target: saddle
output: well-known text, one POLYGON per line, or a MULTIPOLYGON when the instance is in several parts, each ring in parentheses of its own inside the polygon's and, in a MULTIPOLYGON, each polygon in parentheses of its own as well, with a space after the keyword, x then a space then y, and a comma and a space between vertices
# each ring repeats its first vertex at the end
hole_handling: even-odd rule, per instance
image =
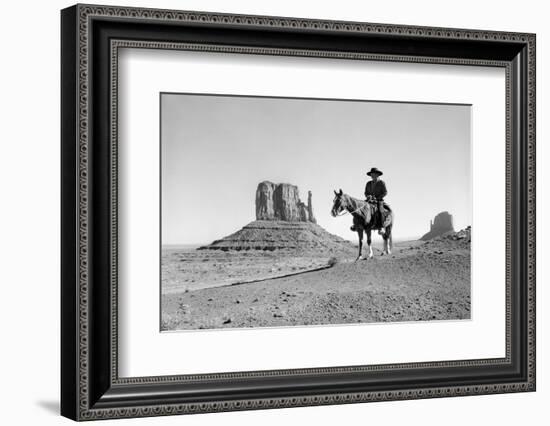
MULTIPOLYGON (((391 212, 391 206, 384 201, 383 202, 384 212, 382 212, 381 217, 375 221, 376 225, 376 228, 380 227, 384 227, 386 226, 386 222, 388 218, 389 212, 391 212)), ((375 197, 371 196, 368 196, 365 201, 372 205, 377 218, 379 211, 378 206, 378 202, 375 197)))
MULTIPOLYGON (((376 209, 374 210, 378 211, 378 201, 372 196, 368 196, 365 201, 372 205, 376 209)), ((384 208, 387 212, 392 211, 390 205, 384 201, 383 200, 383 204, 384 208)))

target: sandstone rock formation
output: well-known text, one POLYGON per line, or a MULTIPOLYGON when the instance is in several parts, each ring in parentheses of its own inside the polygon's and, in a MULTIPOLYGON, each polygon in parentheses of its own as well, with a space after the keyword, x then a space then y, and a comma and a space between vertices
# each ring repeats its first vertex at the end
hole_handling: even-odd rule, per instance
POLYGON ((259 184, 256 191, 256 220, 248 224, 238 231, 199 249, 204 250, 220 250, 225 251, 234 250, 238 251, 257 250, 272 251, 276 250, 305 251, 315 251, 315 253, 340 253, 348 251, 355 252, 355 248, 349 241, 328 232, 316 223, 313 212, 311 191, 308 192, 308 201, 307 205, 300 200, 297 186, 289 184, 275 184, 271 182, 265 181, 259 184))
POLYGON ((308 222, 316 222, 313 214, 313 210, 311 198, 311 192, 308 193, 308 204, 306 205, 300 200, 298 187, 294 185, 283 183, 277 184, 267 181, 263 181, 258 186, 256 192, 256 220, 272 220, 308 222))
POLYGON ((256 192, 256 220, 268 220, 274 217, 274 193, 275 185, 270 182, 265 181, 258 184, 256 192))
POLYGON ((312 192, 310 191, 308 191, 308 207, 307 205, 308 211, 309 221, 313 223, 316 223, 316 220, 313 212, 312 201, 312 192))
POLYGON ((349 251, 352 255, 357 251, 351 242, 330 233, 317 224, 309 222, 268 220, 258 220, 250 223, 238 231, 221 239, 215 241, 209 245, 201 247, 198 250, 247 251, 251 250, 272 251, 281 250, 304 253, 313 251, 317 254, 330 253, 340 254, 349 251))
POLYGON ((453 222, 453 218, 451 214, 446 211, 440 213, 436 215, 433 221, 430 221, 430 231, 421 237, 421 240, 426 241, 442 235, 449 232, 454 232, 453 222))

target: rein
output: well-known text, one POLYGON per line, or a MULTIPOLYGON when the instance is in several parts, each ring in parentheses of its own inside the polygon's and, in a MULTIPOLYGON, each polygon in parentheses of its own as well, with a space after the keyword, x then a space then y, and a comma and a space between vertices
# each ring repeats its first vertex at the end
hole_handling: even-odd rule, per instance
POLYGON ((351 214, 353 214, 361 210, 365 207, 366 207, 368 203, 366 203, 362 205, 362 206, 351 212, 350 213, 347 209, 343 209, 342 212, 338 213, 337 216, 338 217, 342 216, 348 213, 351 214))

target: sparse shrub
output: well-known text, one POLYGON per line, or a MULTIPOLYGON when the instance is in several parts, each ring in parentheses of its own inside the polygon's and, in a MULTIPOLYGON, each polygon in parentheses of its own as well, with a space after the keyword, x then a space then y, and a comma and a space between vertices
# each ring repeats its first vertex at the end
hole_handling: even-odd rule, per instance
POLYGON ((338 259, 337 258, 333 256, 334 257, 329 258, 328 262, 327 263, 329 267, 332 267, 338 263, 338 259))

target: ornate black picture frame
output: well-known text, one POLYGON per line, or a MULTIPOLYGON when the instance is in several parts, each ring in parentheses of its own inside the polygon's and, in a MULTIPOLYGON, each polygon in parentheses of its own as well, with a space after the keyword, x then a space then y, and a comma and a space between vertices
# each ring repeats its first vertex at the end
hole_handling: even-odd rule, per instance
POLYGON ((222 14, 82 5, 76 5, 61 12, 62 85, 61 158, 62 221, 61 344, 61 414, 75 420, 84 420, 256 409, 528 391, 535 391, 535 34, 517 33, 222 14), (329 58, 503 67, 506 71, 506 194, 507 198, 506 231, 506 354, 505 358, 419 363, 354 366, 328 366, 324 368, 152 377, 119 378, 117 362, 117 127, 117 52, 120 47, 190 50, 329 58))

